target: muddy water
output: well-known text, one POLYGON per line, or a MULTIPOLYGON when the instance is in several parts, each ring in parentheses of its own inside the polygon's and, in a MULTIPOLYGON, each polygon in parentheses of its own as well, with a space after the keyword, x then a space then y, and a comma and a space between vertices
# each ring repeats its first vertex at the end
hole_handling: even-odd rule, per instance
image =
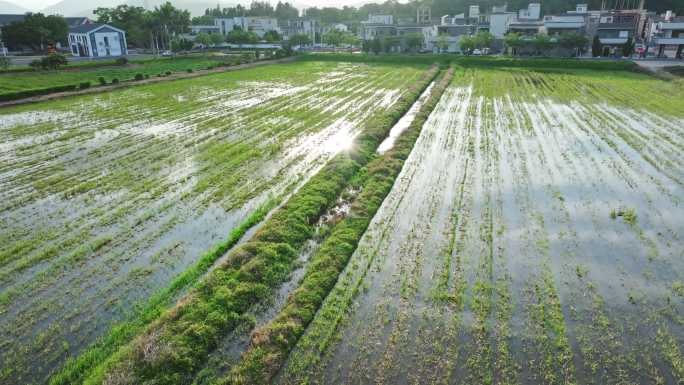
POLYGON ((684 346, 684 297, 678 294, 684 272, 682 160, 682 117, 640 109, 629 96, 632 87, 617 88, 613 81, 577 76, 487 70, 487 74, 468 73, 447 91, 426 125, 399 178, 324 306, 341 306, 339 318, 315 318, 278 378, 279 383, 406 384, 460 383, 533 384, 676 384, 684 380, 682 361, 684 346), (588 98, 573 92, 591 83, 596 92, 588 98), (610 213, 626 209, 637 214, 631 219, 610 213))
POLYGON ((107 331, 113 322, 125 318, 135 305, 166 285, 262 203, 305 181, 352 138, 366 119, 380 108, 375 89, 398 90, 421 74, 419 70, 397 70, 356 65, 310 64, 308 68, 291 67, 288 74, 263 76, 259 70, 222 75, 74 99, 44 103, 7 111, 0 119, 2 146, 0 173, 2 201, 0 208, 0 292, 0 366, 13 369, 0 373, 0 383, 44 382, 46 375, 107 331), (343 82, 318 84, 331 71, 351 75, 343 82), (322 115, 333 98, 340 108, 322 115))

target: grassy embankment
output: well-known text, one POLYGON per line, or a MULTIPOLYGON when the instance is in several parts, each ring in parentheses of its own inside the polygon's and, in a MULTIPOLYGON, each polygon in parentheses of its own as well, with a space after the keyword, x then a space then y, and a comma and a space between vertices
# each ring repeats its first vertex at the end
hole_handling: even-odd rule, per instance
POLYGON ((100 84, 100 77, 109 85, 115 79, 120 82, 132 80, 139 74, 151 77, 166 76, 171 73, 194 71, 224 65, 234 65, 241 58, 213 56, 191 56, 193 57, 169 58, 164 58, 141 61, 119 66, 111 65, 94 65, 99 63, 92 63, 70 66, 63 69, 52 71, 12 71, 0 72, 0 101, 16 100, 21 98, 58 92, 75 90, 83 83, 89 82, 93 86, 100 84))
POLYGON ((334 228, 331 234, 322 244, 319 250, 315 253, 299 286, 290 296, 283 310, 269 323, 253 335, 250 350, 244 354, 241 361, 221 383, 228 384, 247 384, 268 383, 277 372, 311 321, 324 300, 337 281, 339 275, 346 265, 360 240, 383 201, 391 189, 421 131, 423 125, 438 102, 442 94, 450 82, 453 75, 453 67, 442 76, 408 129, 399 138, 395 146, 390 151, 372 160, 363 171, 363 177, 359 179, 357 188, 361 189, 361 193, 353 202, 349 215, 334 228))
MULTIPOLYGON (((351 178, 372 158, 376 148, 392 126, 409 108, 437 73, 437 68, 431 70, 387 112, 370 120, 355 141, 352 149, 335 157, 264 224, 252 239, 230 253, 226 261, 213 272, 174 308, 164 314, 148 328, 133 342, 123 347, 102 364, 86 373, 74 373, 73 378, 86 378, 85 383, 100 383, 106 379, 118 378, 125 383, 138 383, 150 380, 165 382, 178 382, 192 375, 215 345, 218 338, 246 320, 244 314, 252 305, 268 298, 276 287, 285 280, 294 267, 297 252, 311 235, 317 218, 334 203, 351 178)), ((57 377, 52 384, 69 383, 69 378, 57 377)))

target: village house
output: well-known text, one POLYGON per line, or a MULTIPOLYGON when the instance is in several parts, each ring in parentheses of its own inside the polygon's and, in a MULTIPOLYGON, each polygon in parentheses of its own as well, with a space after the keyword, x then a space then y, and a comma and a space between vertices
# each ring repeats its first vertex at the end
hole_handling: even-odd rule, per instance
POLYGON ((114 57, 128 55, 125 31, 106 24, 83 24, 70 28, 68 38, 68 43, 73 56, 82 57, 114 57))

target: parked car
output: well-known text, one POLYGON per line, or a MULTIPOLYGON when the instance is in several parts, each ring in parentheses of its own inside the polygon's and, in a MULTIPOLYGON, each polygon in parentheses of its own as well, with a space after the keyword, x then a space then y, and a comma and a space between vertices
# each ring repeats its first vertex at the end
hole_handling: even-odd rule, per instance
POLYGON ((474 51, 473 49, 472 55, 476 56, 480 56, 484 54, 483 53, 480 49, 475 49, 474 51))
POLYGON ((167 50, 161 52, 161 56, 165 57, 169 57, 174 55, 173 54, 171 51, 167 50))

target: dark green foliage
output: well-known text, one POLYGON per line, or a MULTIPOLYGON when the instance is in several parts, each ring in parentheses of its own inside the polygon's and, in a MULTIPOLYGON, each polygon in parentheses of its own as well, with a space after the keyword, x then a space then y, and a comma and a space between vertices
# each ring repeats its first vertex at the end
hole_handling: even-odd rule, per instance
POLYGON ((410 107, 437 72, 437 68, 432 68, 423 79, 387 112, 369 120, 350 151, 338 154, 266 221, 250 240, 228 254, 226 260, 219 266, 175 307, 165 313, 130 344, 120 350, 121 355, 117 355, 95 372, 97 382, 109 376, 117 377, 124 374, 135 383, 177 383, 186 381, 202 364, 219 339, 243 321, 241 317, 254 305, 269 297, 295 267, 298 254, 306 241, 313 236, 316 221, 328 209, 333 206, 351 179, 373 156, 377 147, 395 123, 410 107), (152 355, 145 353, 150 349, 158 353, 152 355))
POLYGON ((67 60, 65 56, 60 54, 51 54, 46 56, 39 60, 34 60, 29 64, 32 68, 36 69, 49 70, 55 70, 62 66, 67 65, 67 60))
POLYGON ((99 77, 98 80, 100 85, 106 85, 107 83, 105 78, 103 77, 99 77))
POLYGON ((91 87, 91 83, 89 82, 81 82, 79 85, 79 89, 87 89, 91 87))
POLYGON ((169 76, 173 73, 171 71, 167 71, 166 70, 165 75, 169 76))
POLYGON ((255 384, 268 383, 277 372, 317 311, 325 298, 333 287, 375 214, 392 187, 425 122, 451 80, 454 71, 449 69, 439 82, 409 128, 398 139, 393 149, 369 163, 362 174, 362 191, 353 202, 349 215, 337 225, 312 258, 300 285, 288 298, 286 305, 278 315, 263 328, 254 333, 250 349, 243 356, 241 361, 221 383, 226 384, 255 384))
POLYGON ((16 100, 37 96, 50 94, 52 93, 72 91, 76 89, 76 85, 66 85, 62 86, 58 86, 40 89, 27 90, 11 93, 0 94, 0 102, 16 100))
POLYGON ((192 73, 193 71, 193 69, 188 69, 186 70, 188 73, 192 73))
POLYGON ((119 79, 117 78, 113 78, 111 82, 113 84, 117 84, 119 83, 119 79))
POLYGON ((1 33, 4 43, 11 49, 19 49, 23 47, 29 47, 35 51, 42 51, 46 48, 48 44, 60 42, 65 44, 68 33, 68 25, 66 21, 62 16, 54 15, 45 16, 43 13, 27 13, 23 21, 11 23, 2 27, 1 33))
POLYGON ((139 73, 135 75, 134 78, 137 81, 143 80, 144 79, 144 75, 139 73))
POLYGON ((602 47, 599 36, 595 36, 593 39, 592 44, 592 55, 593 57, 597 57, 601 56, 601 49, 602 47))
POLYGON ((128 58, 122 56, 116 59, 115 62, 118 65, 124 65, 128 64, 128 58))
POLYGON ((622 56, 625 57, 630 57, 632 54, 634 50, 634 45, 633 38, 629 37, 627 41, 622 47, 622 56))

